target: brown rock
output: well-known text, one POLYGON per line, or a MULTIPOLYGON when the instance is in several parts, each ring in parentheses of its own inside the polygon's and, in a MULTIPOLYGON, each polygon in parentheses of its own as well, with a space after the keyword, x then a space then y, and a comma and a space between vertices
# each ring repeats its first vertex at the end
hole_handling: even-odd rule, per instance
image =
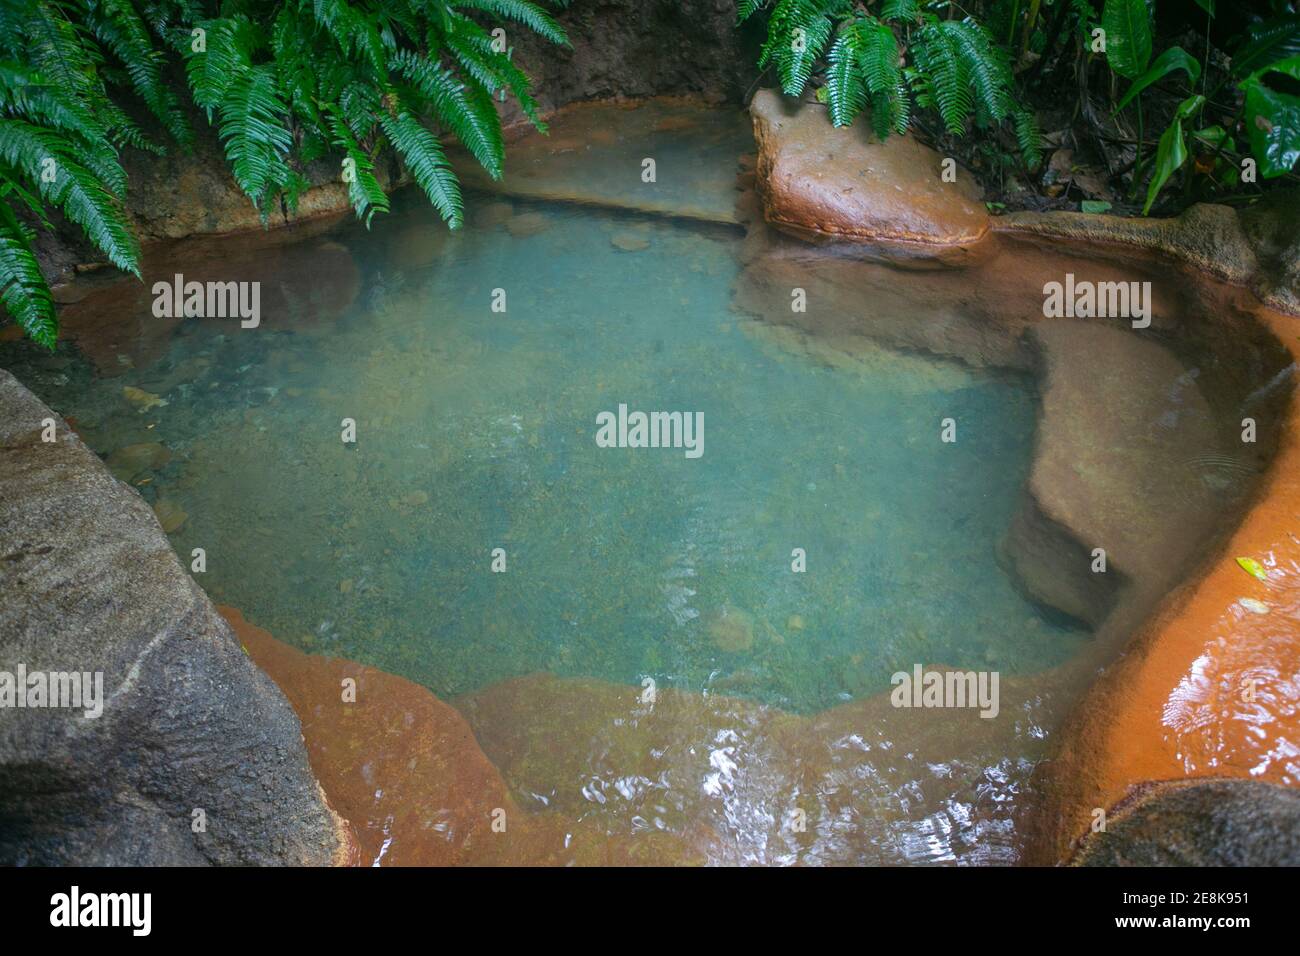
POLYGON ((728 653, 744 652, 752 649, 754 642, 754 621, 751 615, 740 609, 725 605, 710 617, 706 628, 711 640, 718 649, 728 653))
POLYGON ((860 121, 842 130, 832 126, 823 106, 789 100, 770 90, 760 90, 750 108, 759 149, 757 175, 766 219, 781 230, 814 241, 847 241, 870 246, 886 257, 960 259, 964 250, 979 243, 989 231, 989 218, 972 175, 959 170, 956 183, 943 183, 940 177, 942 156, 908 136, 892 136, 883 143, 873 137, 868 123, 860 121))
POLYGON ((1201 203, 1191 206, 1177 217, 1160 219, 1066 212, 1018 212, 997 219, 996 230, 1053 240, 1067 239, 1096 246, 1126 246, 1155 252, 1232 283, 1250 288, 1269 306, 1293 314, 1300 314, 1300 190, 1270 194, 1265 200, 1240 211, 1228 206, 1201 203))
POLYGON ((472 729, 458 712, 422 687, 397 676, 344 660, 306 654, 274 639, 269 633, 245 621, 237 609, 222 608, 251 658, 278 683, 300 717, 311 764, 332 806, 354 825, 363 865, 636 864, 664 865, 698 860, 678 838, 658 832, 633 836, 611 835, 556 813, 527 811, 519 807, 502 777, 480 749, 472 729), (355 681, 355 702, 343 700, 344 681, 355 681), (504 822, 504 830, 493 829, 494 819, 504 822))
POLYGON ((618 233, 611 237, 611 244, 620 251, 631 252, 642 251, 649 248, 651 242, 645 237, 629 233, 618 233))
POLYGON ((506 224, 507 230, 516 238, 528 237, 542 232, 549 228, 549 220, 543 214, 536 212, 527 212, 510 219, 506 224))
POLYGON ((125 446, 114 451, 106 460, 106 464, 112 474, 121 481, 128 482, 147 471, 157 471, 171 459, 171 452, 164 446, 156 442, 149 442, 125 446))
POLYGON ((153 504, 153 511, 165 533, 170 534, 182 527, 188 517, 186 512, 176 503, 168 499, 160 499, 153 504))

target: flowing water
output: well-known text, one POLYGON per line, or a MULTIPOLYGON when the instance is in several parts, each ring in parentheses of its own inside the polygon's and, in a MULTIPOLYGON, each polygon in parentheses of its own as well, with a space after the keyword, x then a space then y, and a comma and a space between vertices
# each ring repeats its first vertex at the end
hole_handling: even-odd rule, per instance
MULTIPOLYGON (((164 328, 147 346, 64 347, 50 358, 11 344, 2 358, 158 509, 183 560, 202 548, 207 569, 195 577, 211 595, 298 648, 371 664, 424 685, 441 698, 461 698, 535 672, 732 698, 807 717, 890 690, 890 675, 923 664, 1032 676, 1069 660, 1092 640, 1088 631, 1027 601, 998 562, 998 544, 1014 514, 1033 450, 1037 397, 1030 377, 875 346, 837 357, 792 346, 791 335, 732 308, 741 234, 736 227, 470 194, 471 226, 451 237, 424 206, 410 201, 369 233, 352 225, 295 246, 240 247, 240 241, 166 253, 149 275, 262 281, 263 324, 254 330, 212 319, 151 320, 146 290, 128 291, 122 310, 164 328), (679 448, 605 448, 596 443, 598 414, 628 409, 702 415, 702 455, 679 448), (949 417, 959 440, 941 440, 949 417)), ((869 784, 924 808, 923 825, 895 843, 895 859, 957 859, 978 829, 946 781, 954 770, 930 767, 927 783, 869 784)), ((1027 763, 1009 753, 965 782, 996 802, 1013 798, 1027 763)), ((839 843, 880 843, 859 815, 836 831, 839 843)), ((1037 740, 1046 732, 1031 723, 1016 734, 1037 740)))

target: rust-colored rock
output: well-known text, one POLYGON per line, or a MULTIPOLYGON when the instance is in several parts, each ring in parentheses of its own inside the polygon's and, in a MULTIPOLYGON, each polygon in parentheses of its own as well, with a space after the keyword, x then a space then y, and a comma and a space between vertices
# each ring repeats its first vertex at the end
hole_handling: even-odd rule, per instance
MULTIPOLYGON (((1062 735, 1061 751, 1040 773, 1044 799, 1035 816, 1039 833, 1032 858, 1039 863, 1065 860, 1089 828, 1094 808, 1111 808, 1146 782, 1211 777, 1243 778, 1300 787, 1300 557, 1300 543, 1295 534, 1295 516, 1300 509, 1300 399, 1287 380, 1282 387, 1291 392, 1281 416, 1281 438, 1263 492, 1225 547, 1215 549, 1205 576, 1179 593, 1131 643, 1125 656, 1111 666, 1083 698, 1062 735), (1251 557, 1267 568, 1267 581, 1256 580, 1235 562, 1237 556, 1251 557), (1262 614, 1242 603, 1245 598, 1268 609, 1262 614)), ((1296 354, 1294 320, 1260 310, 1259 319, 1296 354)))
POLYGON ((1111 609, 1123 581, 1138 579, 1142 586, 1160 595, 1177 583, 1221 520, 1218 508, 1223 489, 1209 485, 1194 464, 1198 457, 1210 460, 1234 454, 1197 382, 1199 376, 1153 337, 1095 319, 1060 319, 1038 323, 1028 335, 1039 356, 1041 401, 1035 453, 1022 505, 1002 548, 1017 577, 1036 599, 1096 626, 1111 609), (1095 571, 1094 548, 1105 550, 1105 571, 1095 571), (1105 369, 1106 382, 1098 381, 1098 369, 1105 369))
POLYGON ((1111 253, 1121 258, 1124 247, 1155 252, 1204 274, 1252 289, 1265 305, 1293 314, 1300 314, 1300 190, 1270 194, 1266 200, 1242 209, 1207 203, 1195 204, 1176 217, 1159 219, 1065 212, 1021 211, 995 220, 994 228, 1000 232, 1074 243, 1119 247, 1111 253))
POLYGON ((847 241, 862 244, 886 258, 930 258, 948 261, 965 259, 989 231, 989 218, 973 176, 959 172, 955 184, 941 180, 942 157, 910 136, 892 136, 883 143, 875 138, 868 123, 858 122, 847 128, 834 128, 821 105, 788 99, 771 90, 759 90, 750 107, 758 149, 758 182, 767 221, 792 235, 818 242, 847 241))
POLYGON ((346 660, 306 654, 274 639, 269 633, 247 622, 236 608, 220 607, 252 659, 279 685, 301 720, 311 766, 332 806, 354 826, 362 865, 547 864, 621 865, 691 863, 699 859, 666 833, 634 838, 613 837, 553 813, 521 811, 498 772, 480 750, 472 730, 458 712, 424 688, 402 678, 346 660), (356 690, 351 702, 344 697, 348 685, 356 690))

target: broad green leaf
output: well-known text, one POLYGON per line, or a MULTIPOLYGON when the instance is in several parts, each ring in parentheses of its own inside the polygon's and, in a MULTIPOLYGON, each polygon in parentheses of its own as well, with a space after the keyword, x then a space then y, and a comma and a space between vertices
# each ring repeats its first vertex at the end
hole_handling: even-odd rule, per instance
POLYGON ((1201 74, 1201 66, 1197 60, 1180 47, 1174 46, 1163 52, 1144 74, 1133 82, 1124 96, 1116 107, 1116 113, 1125 107, 1144 90, 1170 73, 1182 69, 1188 76, 1190 85, 1194 87, 1201 74))
POLYGON ((1106 36, 1106 55, 1111 68, 1118 74, 1130 79, 1138 77, 1147 69, 1152 53, 1152 18, 1146 0, 1106 0, 1103 10, 1101 23, 1106 36))
POLYGON ((1083 200, 1080 204, 1081 211, 1085 213, 1098 214, 1108 212, 1112 207, 1112 203, 1102 200, 1083 200))
POLYGON ((1300 81, 1300 54, 1265 67, 1250 76, 1240 85, 1245 92, 1245 116, 1251 150, 1265 178, 1275 178, 1289 173, 1300 159, 1300 97, 1274 89, 1266 83, 1267 77, 1274 72, 1300 81))
POLYGON ((1187 158, 1187 153, 1182 123, 1202 106, 1205 100, 1203 96, 1197 95, 1186 99, 1180 104, 1172 121, 1160 138, 1154 167, 1146 201, 1143 210, 1144 215, 1148 214, 1158 194, 1175 172, 1183 165, 1187 158))
POLYGON ((1290 14, 1250 25, 1247 29, 1245 42, 1232 53, 1231 65, 1233 76, 1246 76, 1272 63, 1300 54, 1300 14, 1290 14))
POLYGON ((1217 124, 1192 132, 1193 137, 1203 144, 1212 148, 1217 148, 1222 144, 1225 149, 1230 150, 1236 149, 1234 139, 1229 135, 1223 126, 1217 124))

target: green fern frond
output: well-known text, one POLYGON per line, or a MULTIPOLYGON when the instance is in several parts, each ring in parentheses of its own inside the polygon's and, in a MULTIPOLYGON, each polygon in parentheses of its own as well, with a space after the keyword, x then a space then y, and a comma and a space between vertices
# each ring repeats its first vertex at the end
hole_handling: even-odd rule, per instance
POLYGON ((378 75, 384 75, 387 51, 380 35, 375 18, 350 5, 344 0, 311 0, 314 19, 323 26, 342 51, 353 50, 365 59, 378 75))
POLYGON ((0 63, 0 114, 27 120, 38 125, 76 138, 76 153, 83 163, 111 193, 121 198, 126 188, 126 175, 108 138, 108 132, 94 115, 77 100, 65 96, 60 88, 43 80, 39 75, 17 63, 0 63))
POLYGON ((948 132, 958 134, 963 132, 967 121, 974 111, 974 94, 967 80, 967 72, 962 62, 961 54, 951 33, 942 29, 938 20, 931 18, 915 36, 911 50, 919 72, 924 78, 923 101, 937 110, 948 132))
POLYGON ((205 110, 210 121, 213 112, 221 103, 232 83, 251 68, 253 53, 258 44, 256 32, 250 21, 243 14, 232 17, 203 21, 196 25, 205 32, 205 51, 196 53, 190 46, 186 48, 186 72, 194 104, 205 110))
POLYGON ((155 49, 147 28, 130 4, 122 0, 95 0, 88 8, 90 26, 94 33, 123 64, 135 91, 172 137, 182 144, 189 144, 193 137, 177 98, 162 76, 163 61, 160 53, 155 49))
POLYGON ((838 36, 828 55, 828 66, 826 76, 826 86, 828 97, 828 111, 833 124, 838 127, 849 126, 860 112, 867 106, 868 92, 858 71, 858 57, 851 31, 847 30, 838 36))
POLYGON ((850 5, 839 0, 779 0, 769 19, 767 40, 760 55, 760 68, 774 62, 785 95, 797 96, 801 94, 834 29, 833 17, 847 12, 850 5))
POLYGON ((1011 109, 1017 141, 1024 161, 1027 167, 1032 170, 1041 165, 1042 159, 1042 136, 1035 115, 1031 110, 1017 107, 1011 109))
POLYGON ((49 349, 53 349, 57 335, 57 319, 53 301, 31 245, 30 239, 7 203, 0 199, 0 304, 32 340, 49 349))
POLYGON ((392 57, 391 66, 394 71, 406 77, 432 106, 438 118, 474 156, 494 180, 501 178, 504 153, 504 144, 499 117, 491 101, 478 98, 451 72, 413 51, 401 50, 392 57))
POLYGON ((278 96, 273 69, 265 65, 244 69, 227 87, 219 107, 219 132, 236 181, 259 209, 265 211, 265 201, 281 187, 291 185, 292 180, 284 161, 293 143, 284 121, 288 110, 278 96))
POLYGON ((570 46, 568 38, 560 24, 538 5, 524 0, 452 0, 449 6, 453 8, 474 9, 523 24, 543 38, 560 46, 570 46))
POLYGON ((920 3, 916 0, 885 0, 881 8, 880 17, 884 20, 907 21, 915 21, 921 16, 920 3))
POLYGON ((941 21, 937 28, 950 37, 963 73, 972 85, 976 103, 994 122, 999 122, 1007 116, 1008 103, 1012 101, 1006 93, 1014 86, 1010 65, 1001 49, 978 23, 970 19, 941 21))
POLYGON ((122 270, 138 275, 139 250, 124 213, 113 196, 99 183, 95 176, 75 159, 74 147, 60 134, 16 119, 1 119, 0 124, 0 158, 26 180, 34 183, 43 199, 61 209, 68 219, 83 229, 88 239, 122 270), (42 175, 46 159, 54 159, 52 182, 42 175))
POLYGON ((546 125, 541 121, 537 104, 531 93, 531 83, 526 74, 512 63, 509 56, 493 50, 491 36, 471 20, 458 14, 452 14, 449 19, 449 28, 442 36, 442 41, 460 68, 491 95, 508 89, 518 102, 522 111, 536 129, 546 132, 546 125))
POLYGON ((402 110, 395 116, 385 113, 380 114, 380 123, 391 145, 402 158, 408 170, 450 228, 457 229, 463 224, 463 203, 458 183, 435 136, 408 111, 402 110))
POLYGON ((368 229, 375 212, 388 212, 390 207, 388 197, 374 175, 371 159, 356 140, 344 121, 338 115, 331 115, 328 120, 334 135, 334 144, 342 149, 353 162, 355 176, 348 184, 350 201, 358 218, 362 220, 368 229))

